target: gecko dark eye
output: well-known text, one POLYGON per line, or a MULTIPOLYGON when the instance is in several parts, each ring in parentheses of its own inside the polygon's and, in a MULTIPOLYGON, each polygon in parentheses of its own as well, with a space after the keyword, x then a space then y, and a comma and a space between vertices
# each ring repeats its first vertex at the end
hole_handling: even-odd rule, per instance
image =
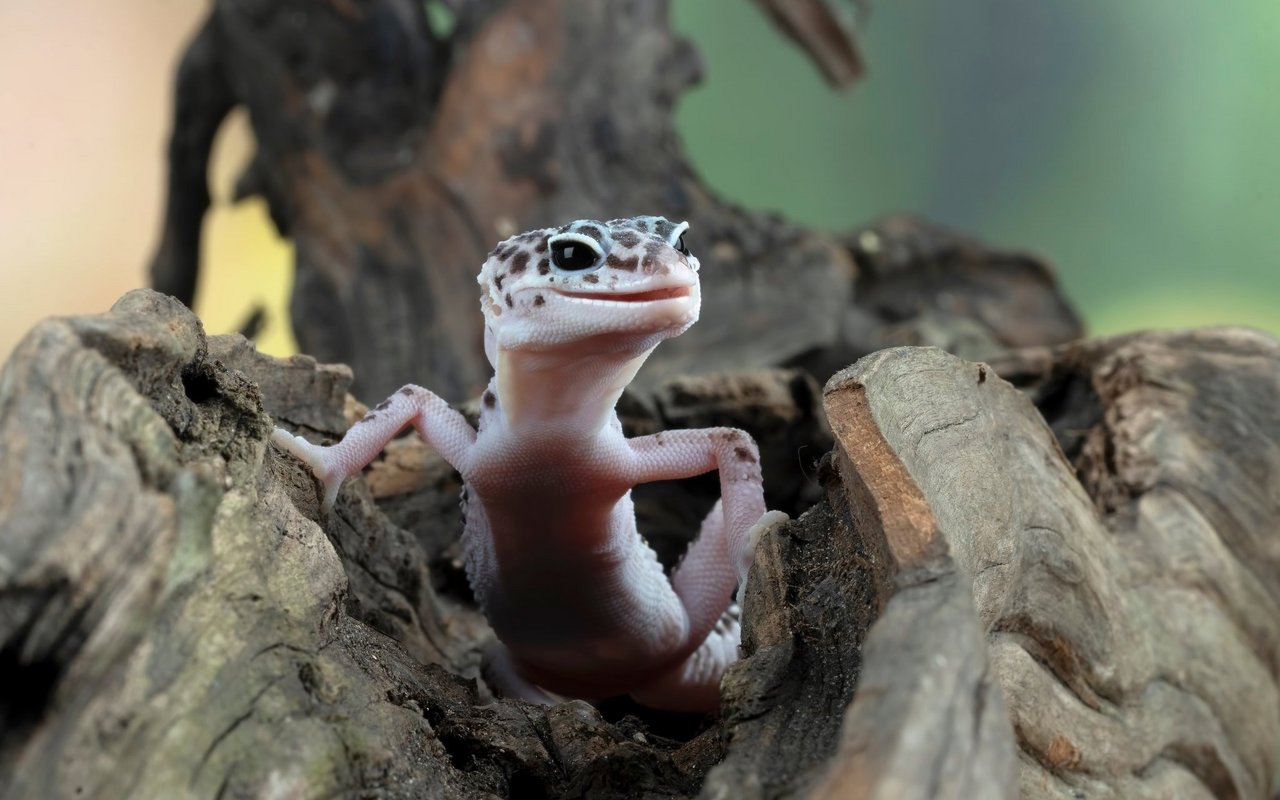
POLYGON ((675 247, 678 252, 687 257, 691 255, 691 254, 685 242, 684 235, 682 233, 676 242, 675 247))
POLYGON ((559 241, 551 244, 552 261, 558 268, 568 271, 583 271, 591 269, 597 264, 598 254, 594 249, 580 242, 570 241, 559 241))

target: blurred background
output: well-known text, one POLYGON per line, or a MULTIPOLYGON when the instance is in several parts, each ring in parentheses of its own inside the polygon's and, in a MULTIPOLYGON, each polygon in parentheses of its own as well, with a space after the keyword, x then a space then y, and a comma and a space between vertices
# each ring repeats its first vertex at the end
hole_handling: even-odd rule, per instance
MULTIPOLYGON (((1006 247, 1035 250, 1049 257, 1092 333, 1220 323, 1246 324, 1280 333, 1280 5, 1271 0, 1239 0, 1227 14, 1211 4, 1178 4, 1176 15, 1167 0, 1038 4, 1007 0, 875 2, 861 36, 870 73, 848 93, 831 92, 805 58, 772 30, 750 2, 674 0, 673 23, 697 44, 706 65, 706 82, 683 98, 677 120, 694 163, 713 187, 738 204, 778 211, 799 222, 838 231, 897 210, 917 213, 1006 247)), ((173 69, 207 7, 197 0, 0 0, 0 290, 7 312, 0 316, 0 356, 42 317, 102 311, 126 290, 143 284, 159 228, 173 69)), ((219 135, 211 175, 215 209, 206 222, 205 253, 196 309, 212 334, 237 329, 256 305, 269 311, 258 346, 277 355, 294 351, 285 309, 291 273, 291 249, 274 234, 261 200, 230 206, 231 185, 252 151, 247 121, 237 114, 219 135)))

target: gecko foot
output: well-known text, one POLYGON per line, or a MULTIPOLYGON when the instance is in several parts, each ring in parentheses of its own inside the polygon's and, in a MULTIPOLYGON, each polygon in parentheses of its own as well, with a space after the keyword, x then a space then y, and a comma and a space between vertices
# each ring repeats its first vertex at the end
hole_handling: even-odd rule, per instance
POLYGON ((344 476, 332 472, 325 457, 326 448, 312 443, 277 426, 272 433, 272 441, 282 449, 288 452, 308 466, 324 486, 324 496, 322 502, 322 511, 328 513, 332 508, 344 476))

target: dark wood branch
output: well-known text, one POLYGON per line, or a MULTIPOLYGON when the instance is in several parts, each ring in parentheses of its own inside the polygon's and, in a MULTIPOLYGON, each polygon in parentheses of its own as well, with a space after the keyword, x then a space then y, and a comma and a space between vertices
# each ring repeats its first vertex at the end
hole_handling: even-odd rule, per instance
MULTIPOLYGON (((476 394, 487 379, 473 278, 490 247, 510 233, 578 218, 660 213, 692 222, 691 241, 703 263, 703 319, 694 330, 659 350, 639 379, 647 389, 680 374, 774 366, 790 359, 838 368, 875 347, 907 342, 906 335, 979 339, 995 325, 994 341, 1006 342, 1008 325, 998 318, 962 323, 936 315, 907 332, 900 318, 885 320, 878 306, 858 301, 856 259, 869 255, 853 244, 727 203, 705 187, 686 160, 671 118, 677 96, 700 77, 696 52, 668 29, 665 4, 591 0, 518 0, 464 5, 449 41, 439 41, 426 24, 421 5, 389 0, 274 3, 260 8, 228 0, 216 3, 204 40, 212 42, 235 101, 247 107, 259 148, 241 189, 265 195, 276 223, 295 243, 296 275, 291 317, 302 351, 354 366, 357 392, 372 398, 415 380, 456 401, 476 394)), ((980 247, 960 249, 971 273, 958 297, 977 302, 987 288, 1024 292, 1030 320, 1016 344, 1056 344, 1079 330, 1041 266, 992 263, 986 280, 980 247)), ((175 206, 166 218, 166 242, 191 226, 192 214, 175 206)), ((908 238, 899 224, 880 231, 885 243, 908 238)), ((175 122, 175 144, 188 124, 184 116, 175 122)), ((171 172, 186 174, 185 162, 175 158, 171 172)))
POLYGON ((215 136, 221 124, 236 102, 221 59, 224 48, 219 39, 219 30, 210 18, 203 24, 184 54, 175 78, 173 127, 168 148, 168 171, 164 224, 159 245, 150 267, 151 284, 157 290, 175 297, 189 306, 194 300, 199 266, 202 223, 210 202, 207 178, 209 160, 215 136))
POLYGON ((837 87, 845 87, 859 79, 866 69, 855 35, 833 7, 830 0, 755 0, 756 4, 768 15, 775 25, 804 51, 821 71, 828 82, 837 87))

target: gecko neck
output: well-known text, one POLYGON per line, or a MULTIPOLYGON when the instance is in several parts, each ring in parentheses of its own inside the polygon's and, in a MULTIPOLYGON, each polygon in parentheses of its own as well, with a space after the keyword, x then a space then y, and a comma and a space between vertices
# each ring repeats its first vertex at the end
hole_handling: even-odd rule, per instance
POLYGON ((619 397, 656 346, 656 342, 644 350, 624 349, 571 356, 548 351, 500 350, 496 370, 499 396, 508 427, 513 431, 545 432, 549 430, 570 431, 585 437, 594 435, 610 420, 619 397))

